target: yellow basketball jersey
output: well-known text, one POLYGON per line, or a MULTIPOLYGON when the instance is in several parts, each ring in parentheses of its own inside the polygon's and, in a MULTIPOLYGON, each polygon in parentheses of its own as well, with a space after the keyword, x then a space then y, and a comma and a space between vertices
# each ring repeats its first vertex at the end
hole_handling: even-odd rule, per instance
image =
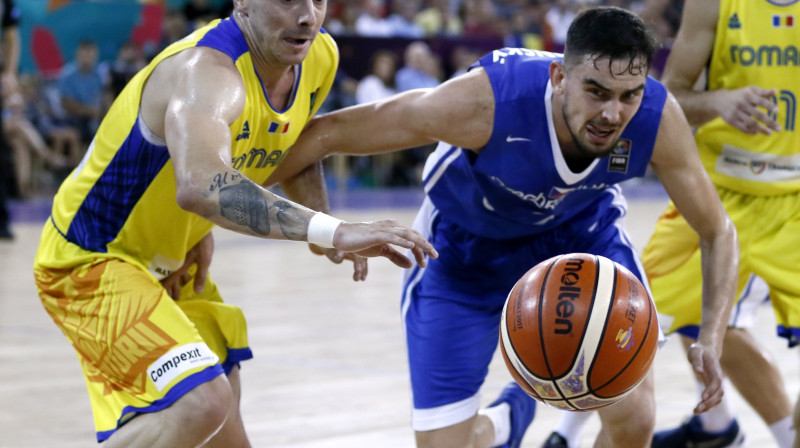
POLYGON ((796 1, 788 5, 779 5, 766 0, 721 0, 714 47, 708 67, 708 90, 736 89, 752 85, 777 91, 773 100, 780 110, 774 116, 782 130, 771 135, 748 135, 725 123, 720 117, 698 128, 696 136, 701 158, 714 183, 736 191, 757 195, 772 195, 800 191, 800 136, 796 121, 797 98, 800 93, 800 26, 797 22, 800 17, 800 4, 796 1))
POLYGON ((187 48, 205 46, 217 49, 231 58, 241 74, 246 90, 246 103, 242 114, 231 126, 233 167, 257 183, 262 184, 284 158, 306 124, 317 111, 332 86, 338 63, 338 52, 334 41, 324 30, 319 33, 303 63, 295 68, 295 84, 289 104, 284 110, 275 110, 270 103, 255 69, 243 35, 233 18, 214 21, 164 50, 126 86, 107 113, 82 162, 61 186, 54 199, 51 218, 45 227, 35 263, 41 267, 69 267, 100 257, 116 257, 141 266, 160 279, 180 267, 187 251, 212 229, 213 223, 183 210, 176 203, 176 183, 172 164, 164 141, 150 132, 139 118, 139 105, 145 81, 159 62, 187 48))

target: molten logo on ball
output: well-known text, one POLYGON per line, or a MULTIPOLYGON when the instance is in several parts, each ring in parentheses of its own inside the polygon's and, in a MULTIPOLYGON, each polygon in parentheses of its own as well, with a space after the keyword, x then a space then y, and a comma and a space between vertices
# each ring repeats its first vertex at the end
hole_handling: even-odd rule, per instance
POLYGON ((578 253, 559 256, 541 263, 530 270, 512 288, 504 308, 501 326, 501 352, 512 376, 531 396, 545 403, 567 410, 587 410, 602 407, 617 402, 633 390, 646 375, 655 354, 658 337, 658 328, 655 307, 645 287, 628 269, 606 258, 589 254, 578 253))
POLYGON ((581 290, 580 286, 575 286, 580 280, 578 273, 581 269, 584 261, 576 258, 566 261, 565 272, 561 277, 561 285, 559 289, 558 302, 556 310, 556 326, 555 333, 560 334, 572 333, 572 322, 568 319, 574 313, 574 305, 572 302, 580 296, 581 290))

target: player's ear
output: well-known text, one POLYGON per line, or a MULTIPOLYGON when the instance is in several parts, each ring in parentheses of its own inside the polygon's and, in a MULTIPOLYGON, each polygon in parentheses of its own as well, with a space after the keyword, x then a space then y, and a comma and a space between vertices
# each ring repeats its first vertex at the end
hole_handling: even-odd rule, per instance
POLYGON ((565 69, 563 65, 556 61, 552 61, 549 68, 549 73, 551 85, 554 93, 562 94, 564 89, 563 85, 566 75, 565 69))

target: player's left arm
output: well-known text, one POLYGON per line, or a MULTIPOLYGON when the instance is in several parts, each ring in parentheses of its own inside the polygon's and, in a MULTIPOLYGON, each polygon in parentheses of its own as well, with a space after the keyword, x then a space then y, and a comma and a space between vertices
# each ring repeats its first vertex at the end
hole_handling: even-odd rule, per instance
POLYGON ((703 298, 701 327, 697 342, 689 352, 690 361, 694 369, 705 378, 706 389, 700 404, 695 408, 695 412, 703 412, 716 404, 722 397, 721 372, 718 360, 721 353, 724 334, 736 294, 739 256, 736 229, 722 205, 717 193, 699 159, 695 142, 690 127, 674 97, 670 94, 665 105, 651 162, 652 167, 678 210, 698 235, 702 258, 703 298))
POLYGON ((421 146, 439 141, 478 152, 489 140, 493 130, 495 106, 493 89, 488 76, 483 68, 476 68, 466 74, 447 81, 434 88, 409 90, 378 101, 352 106, 316 117, 311 121, 289 153, 272 175, 275 180, 283 179, 295 174, 312 163, 333 154, 365 155, 376 154, 421 146))

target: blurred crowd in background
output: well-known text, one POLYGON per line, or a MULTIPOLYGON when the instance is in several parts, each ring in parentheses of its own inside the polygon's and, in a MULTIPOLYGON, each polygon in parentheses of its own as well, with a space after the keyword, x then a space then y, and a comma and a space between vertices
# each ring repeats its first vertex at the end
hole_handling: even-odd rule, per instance
MULTIPOLYGON (((409 89, 432 87, 462 73, 485 53, 505 46, 559 52, 563 49, 567 29, 577 11, 588 3, 575 0, 328 0, 328 16, 323 27, 336 39, 340 49, 341 64, 334 88, 322 108, 322 112, 380 99, 409 89)), ((21 73, 16 91, 5 96, 4 123, 6 138, 12 148, 16 178, 12 182, 12 196, 22 199, 39 195, 52 195, 60 182, 80 161, 108 107, 130 78, 163 48, 212 20, 229 16, 231 9, 230 1, 182 0, 163 4, 158 45, 138 45, 132 41, 120 43, 115 59, 101 60, 98 50, 99 40, 81 39, 73 55, 65 55, 66 62, 57 71, 21 73)), ((348 159, 332 181, 340 188, 405 187, 419 185, 422 165, 432 146, 387 155, 348 159)), ((683 0, 598 0, 593 2, 617 6, 635 11, 651 25, 661 40, 663 51, 667 52, 679 25, 683 0)), ((661 56, 656 58, 652 75, 658 78, 661 56)))

